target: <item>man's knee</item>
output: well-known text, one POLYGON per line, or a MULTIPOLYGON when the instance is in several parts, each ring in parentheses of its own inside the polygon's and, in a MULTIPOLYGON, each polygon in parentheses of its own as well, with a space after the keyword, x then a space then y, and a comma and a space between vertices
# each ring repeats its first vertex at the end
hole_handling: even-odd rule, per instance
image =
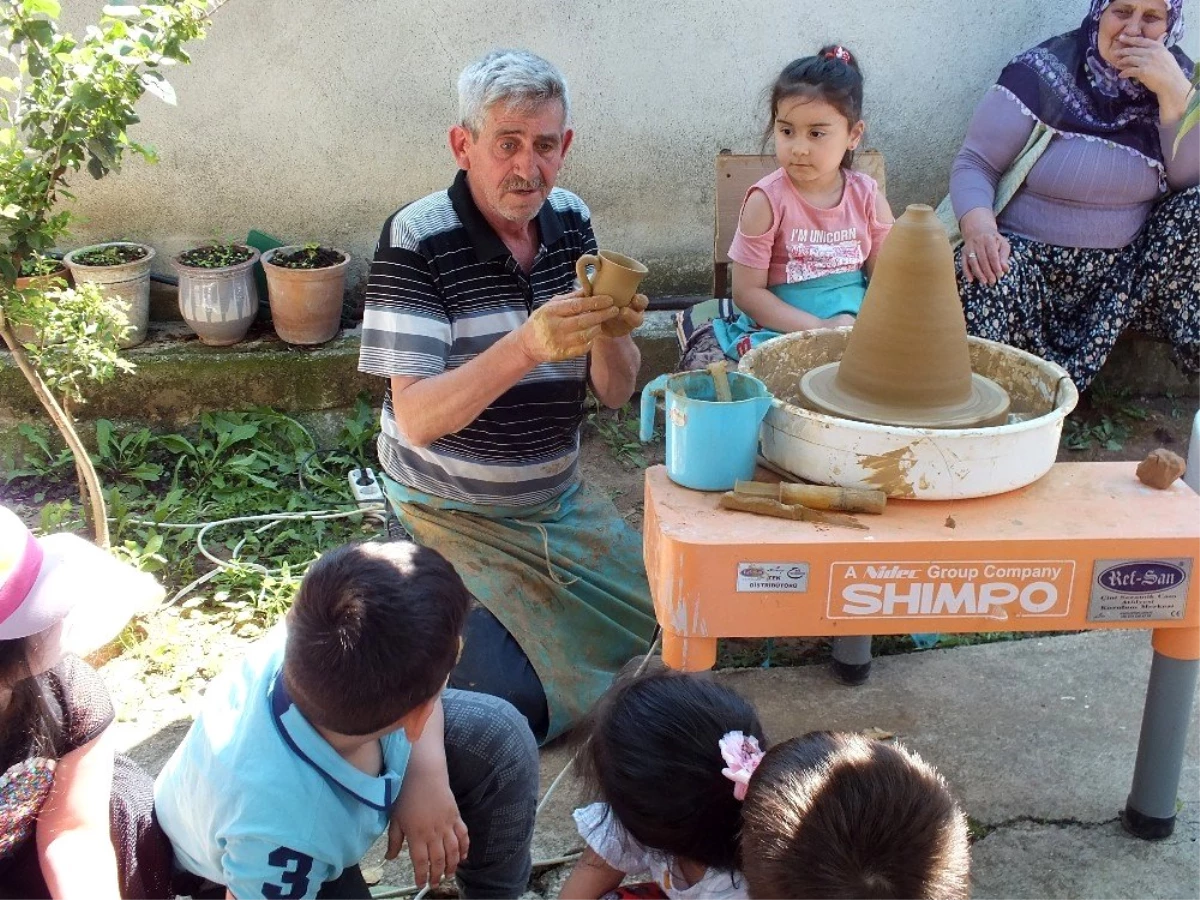
POLYGON ((537 740, 543 740, 550 724, 545 691, 538 676, 518 642, 491 612, 482 606, 475 606, 469 614, 464 637, 465 643, 462 657, 450 676, 450 686, 459 690, 474 691, 504 698, 513 704, 528 721, 537 740))
POLYGON ((454 766, 464 769, 458 774, 469 779, 491 774, 496 778, 494 790, 528 791, 536 797, 539 775, 539 761, 537 745, 526 718, 509 701, 486 694, 450 689, 444 692, 444 701, 447 758, 452 768, 451 777, 455 779, 454 766))

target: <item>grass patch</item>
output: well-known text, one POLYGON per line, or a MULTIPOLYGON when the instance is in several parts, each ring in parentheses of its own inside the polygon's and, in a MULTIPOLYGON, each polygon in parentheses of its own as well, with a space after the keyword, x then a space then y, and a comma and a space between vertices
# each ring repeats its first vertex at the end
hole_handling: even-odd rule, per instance
POLYGON ((1110 451, 1120 451, 1136 429, 1138 423, 1145 421, 1150 414, 1147 408, 1127 390, 1105 390, 1097 387, 1085 395, 1076 411, 1065 421, 1062 434, 1062 447, 1072 451, 1085 451, 1096 447, 1110 451))
MULTIPOLYGON (((292 417, 269 409, 203 414, 197 426, 180 433, 156 434, 143 427, 123 431, 104 419, 97 422, 94 462, 105 483, 114 553, 155 574, 171 596, 192 585, 192 589, 179 598, 191 607, 213 611, 230 618, 236 628, 253 632, 270 624, 287 610, 304 569, 322 552, 344 542, 373 538, 379 531, 359 514, 346 486, 346 471, 371 461, 378 417, 367 398, 361 396, 331 448, 320 447, 309 431, 292 417), (315 510, 351 514, 338 518, 263 519, 203 527, 223 520, 315 510)), ((30 449, 22 466, 5 466, 6 500, 39 510, 38 528, 43 531, 78 530, 83 527, 70 456, 57 450, 46 433, 22 424, 21 431, 30 449)))
MULTIPOLYGON (((601 440, 614 460, 629 469, 645 469, 648 464, 646 449, 650 442, 643 443, 639 438, 640 410, 630 402, 617 409, 607 409, 593 397, 589 397, 589 405, 593 410, 587 414, 587 425, 601 440)), ((662 440, 660 432, 656 429, 652 439, 656 441, 662 440)))
POLYGON ((994 826, 983 823, 968 815, 967 822, 968 839, 972 844, 983 839, 996 830, 994 826))

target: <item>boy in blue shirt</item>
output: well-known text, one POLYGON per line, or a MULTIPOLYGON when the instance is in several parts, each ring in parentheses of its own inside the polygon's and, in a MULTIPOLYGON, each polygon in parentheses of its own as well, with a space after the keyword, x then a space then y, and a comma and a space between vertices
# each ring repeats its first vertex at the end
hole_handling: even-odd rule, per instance
POLYGON ((394 858, 407 839, 418 885, 457 875, 464 897, 516 897, 527 887, 538 778, 537 747, 524 717, 503 699, 443 688, 457 658, 471 597, 453 567, 437 552, 408 542, 349 544, 325 554, 307 572, 285 624, 251 648, 245 659, 211 683, 195 722, 156 780, 155 811, 173 846, 179 866, 196 877, 193 893, 275 898, 370 896, 357 864, 379 836, 388 831, 388 858, 394 858))

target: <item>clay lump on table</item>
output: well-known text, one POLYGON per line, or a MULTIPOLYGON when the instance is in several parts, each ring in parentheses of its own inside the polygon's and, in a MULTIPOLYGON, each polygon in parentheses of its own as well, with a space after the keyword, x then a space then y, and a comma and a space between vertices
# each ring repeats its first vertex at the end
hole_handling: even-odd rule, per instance
POLYGON ((1182 477, 1186 470, 1186 463, 1180 456, 1164 448, 1153 450, 1136 468, 1136 475, 1140 481, 1150 487, 1161 490, 1167 490, 1178 478, 1182 477))

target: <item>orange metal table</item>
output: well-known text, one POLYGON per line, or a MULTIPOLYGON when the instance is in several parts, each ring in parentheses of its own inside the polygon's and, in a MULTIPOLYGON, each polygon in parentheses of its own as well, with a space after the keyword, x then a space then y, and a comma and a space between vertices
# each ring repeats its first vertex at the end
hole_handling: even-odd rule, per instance
POLYGON ((663 661, 674 667, 697 671, 713 666, 719 637, 871 635, 917 632, 1050 631, 1126 628, 1152 629, 1154 654, 1137 765, 1125 819, 1128 829, 1146 838, 1169 834, 1175 818, 1175 797, 1200 658, 1200 590, 1193 575, 1200 559, 1200 497, 1179 480, 1167 491, 1152 490, 1137 481, 1132 463, 1060 463, 1033 485, 995 497, 941 502, 889 500, 884 516, 857 515, 868 531, 770 518, 718 508, 718 494, 694 492, 671 483, 662 465, 647 470, 645 484, 644 555, 658 623, 663 629, 663 661))

